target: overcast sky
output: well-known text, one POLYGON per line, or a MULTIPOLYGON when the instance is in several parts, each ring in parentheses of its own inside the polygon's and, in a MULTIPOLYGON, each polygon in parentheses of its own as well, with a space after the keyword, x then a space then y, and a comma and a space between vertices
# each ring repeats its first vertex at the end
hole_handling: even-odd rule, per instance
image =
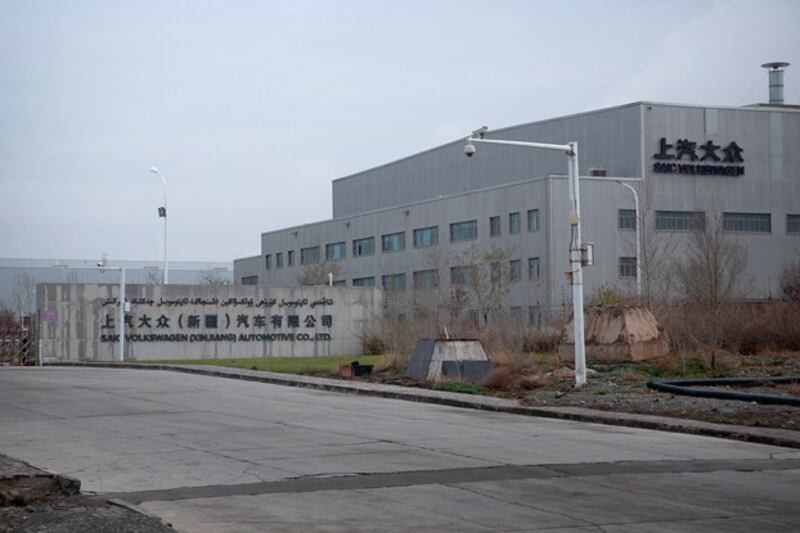
POLYGON ((0 257, 63 258, 162 259, 163 227, 156 210, 162 202, 162 183, 147 169, 157 165, 168 181, 170 260, 227 260, 260 253, 260 232, 331 218, 331 180, 464 136, 477 126, 500 127, 641 100, 734 106, 768 100, 763 62, 779 60, 794 63, 787 71, 786 102, 800 104, 800 3, 795 0, 725 1, 388 1, 80 1, 2 0, 0 12, 0 257))

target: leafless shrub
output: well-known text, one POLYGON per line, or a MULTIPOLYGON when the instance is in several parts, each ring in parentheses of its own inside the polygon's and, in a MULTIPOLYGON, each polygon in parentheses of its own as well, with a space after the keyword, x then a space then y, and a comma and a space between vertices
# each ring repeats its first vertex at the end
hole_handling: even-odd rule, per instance
POLYGON ((717 350, 727 350, 731 352, 745 354, 756 353, 766 350, 796 350, 800 349, 800 302, 786 301, 772 301, 770 302, 729 302, 714 306, 692 303, 659 306, 654 311, 660 323, 668 333, 674 351, 678 353, 711 353, 717 350))
POLYGON ((231 284, 231 280, 225 276, 225 270, 211 269, 206 269, 198 275, 198 283, 202 285, 217 286, 225 286, 231 284))
POLYGON ((786 299, 794 301, 800 301, 800 261, 799 261, 784 268, 780 281, 783 294, 786 299))
POLYGON ((324 285, 328 285, 330 280, 329 275, 331 275, 335 281, 341 275, 341 266, 337 263, 327 261, 323 261, 304 266, 304 267, 298 275, 297 280, 298 284, 302 286, 324 285))
POLYGON ((679 284, 689 302, 698 303, 712 308, 738 297, 743 284, 748 260, 746 248, 729 234, 725 233, 719 216, 715 216, 691 231, 685 255, 685 259, 676 263, 675 268, 679 284))

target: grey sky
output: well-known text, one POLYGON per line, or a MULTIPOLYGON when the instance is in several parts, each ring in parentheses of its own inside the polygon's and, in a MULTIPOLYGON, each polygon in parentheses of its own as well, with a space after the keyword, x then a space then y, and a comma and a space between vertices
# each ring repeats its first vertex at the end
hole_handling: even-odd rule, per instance
POLYGON ((155 210, 161 203, 161 183, 147 168, 159 166, 169 182, 171 260, 226 260, 258 253, 260 232, 329 218, 331 180, 458 138, 484 123, 493 128, 640 100, 736 106, 766 100, 767 84, 760 63, 776 60, 788 61, 786 97, 791 104, 800 101, 800 1, 724 1, 396 1, 264 2, 254 1, 5 1, 0 8, 0 257, 94 258, 108 252, 109 259, 161 259, 163 229, 155 210))

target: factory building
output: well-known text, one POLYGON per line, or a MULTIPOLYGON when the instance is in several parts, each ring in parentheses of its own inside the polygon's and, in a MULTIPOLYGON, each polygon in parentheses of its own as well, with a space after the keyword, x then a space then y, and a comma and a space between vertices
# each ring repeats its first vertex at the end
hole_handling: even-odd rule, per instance
MULTIPOLYGON (((784 105, 781 78, 785 64, 770 64, 770 103, 736 108, 641 102, 487 131, 486 138, 563 144, 578 142, 581 183, 582 241, 594 243, 594 264, 584 269, 585 294, 589 298, 604 286, 631 295, 637 291, 637 230, 639 226, 641 279, 645 291, 666 290, 669 296, 679 296, 677 287, 662 282, 674 264, 686 257, 697 229, 717 224, 726 239, 745 251, 739 296, 754 299, 779 297, 782 270, 800 258, 800 106, 784 105), (637 195, 641 216, 635 215, 637 195)), ((480 143, 473 158, 464 157, 464 138, 333 181, 333 219, 262 233, 260 254, 234 261, 234 283, 292 287, 308 269, 330 267, 335 285, 381 287, 388 292, 436 289, 446 291, 463 283, 468 259, 499 249, 512 283, 503 305, 534 325, 570 306, 571 290, 567 276, 569 244, 567 158, 562 153, 480 143)))

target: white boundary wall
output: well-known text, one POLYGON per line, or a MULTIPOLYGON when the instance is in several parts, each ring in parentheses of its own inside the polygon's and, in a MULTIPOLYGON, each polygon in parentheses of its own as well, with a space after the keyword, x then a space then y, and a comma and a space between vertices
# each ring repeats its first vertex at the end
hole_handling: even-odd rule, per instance
MULTIPOLYGON (((125 360, 152 360, 243 357, 357 355, 362 351, 360 337, 370 321, 382 314, 383 292, 377 289, 317 286, 292 288, 277 288, 257 286, 160 285, 127 285, 126 299, 130 304, 125 331, 125 360)), ((40 322, 39 347, 41 362, 118 361, 119 320, 118 285, 67 283, 50 283, 37 285, 37 306, 40 322)))

